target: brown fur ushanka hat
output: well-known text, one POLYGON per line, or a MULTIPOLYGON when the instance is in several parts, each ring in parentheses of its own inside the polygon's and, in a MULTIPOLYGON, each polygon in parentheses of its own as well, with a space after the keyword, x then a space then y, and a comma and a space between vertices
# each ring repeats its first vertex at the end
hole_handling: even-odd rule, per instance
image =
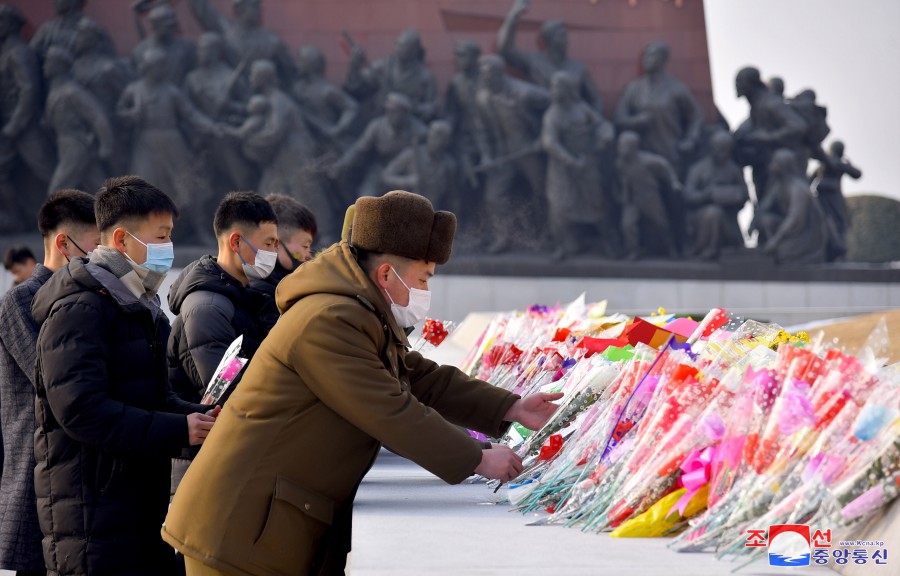
POLYGON ((423 196, 405 191, 392 191, 380 197, 365 196, 358 199, 354 206, 350 242, 353 246, 367 251, 391 254, 413 259, 444 264, 448 261, 457 224, 455 215, 447 211, 435 211, 430 201, 423 196))

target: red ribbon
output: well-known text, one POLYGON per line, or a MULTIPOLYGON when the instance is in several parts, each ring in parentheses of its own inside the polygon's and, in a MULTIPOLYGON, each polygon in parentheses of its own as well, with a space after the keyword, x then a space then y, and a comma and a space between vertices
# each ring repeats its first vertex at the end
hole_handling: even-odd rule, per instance
POLYGON ((547 461, 553 458, 561 449, 563 445, 563 437, 559 434, 553 434, 548 440, 540 449, 539 457, 539 461, 547 461))

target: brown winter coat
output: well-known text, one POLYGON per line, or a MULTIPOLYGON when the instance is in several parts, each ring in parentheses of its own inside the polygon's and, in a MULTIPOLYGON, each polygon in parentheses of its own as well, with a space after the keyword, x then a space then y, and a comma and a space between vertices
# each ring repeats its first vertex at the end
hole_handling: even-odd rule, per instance
POLYGON ((452 484, 469 477, 480 462, 482 446, 453 424, 499 436, 507 424, 502 418, 518 397, 467 376, 455 368, 439 366, 414 352, 406 352, 407 339, 396 323, 383 296, 358 265, 347 241, 331 248, 282 281, 277 290, 278 306, 284 313, 258 351, 176 493, 163 530, 163 538, 181 552, 222 571, 258 575, 343 573, 346 552, 350 550, 352 499, 383 443, 452 484))

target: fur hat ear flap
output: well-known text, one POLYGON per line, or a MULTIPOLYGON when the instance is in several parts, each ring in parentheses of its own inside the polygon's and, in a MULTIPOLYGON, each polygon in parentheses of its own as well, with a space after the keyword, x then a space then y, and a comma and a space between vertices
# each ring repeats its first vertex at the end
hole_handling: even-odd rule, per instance
POLYGON ((349 241, 350 239, 355 211, 355 205, 350 205, 346 210, 342 227, 341 236, 341 241, 349 241))
POLYGON ((453 239, 455 235, 457 224, 456 216, 452 212, 446 211, 436 211, 434 217, 430 240, 427 253, 425 260, 439 264, 445 264, 449 259, 451 252, 453 239))

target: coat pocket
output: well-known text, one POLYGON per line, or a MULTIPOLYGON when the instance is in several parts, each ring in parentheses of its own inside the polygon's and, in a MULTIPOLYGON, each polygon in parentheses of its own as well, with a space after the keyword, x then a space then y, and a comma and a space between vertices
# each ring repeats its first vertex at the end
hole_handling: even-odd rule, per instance
POLYGON ((335 510, 335 504, 332 500, 306 488, 284 477, 277 476, 274 491, 271 497, 269 509, 263 529, 253 546, 250 562, 280 574, 300 574, 309 573, 317 552, 333 521, 335 510))

